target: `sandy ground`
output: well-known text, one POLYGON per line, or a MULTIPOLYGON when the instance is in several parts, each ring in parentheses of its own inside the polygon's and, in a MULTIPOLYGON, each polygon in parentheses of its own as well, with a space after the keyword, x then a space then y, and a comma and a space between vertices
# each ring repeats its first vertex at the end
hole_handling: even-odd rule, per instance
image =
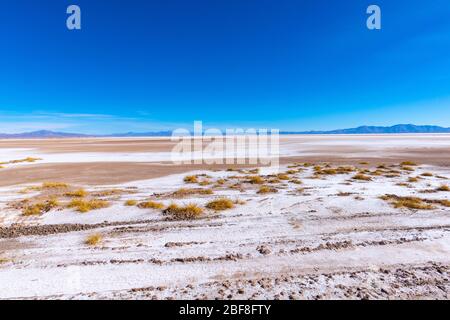
MULTIPOLYGON (((170 153, 175 144, 167 138, 145 138, 97 139, 87 138, 84 139, 0 140, 0 162, 29 157, 40 158, 35 162, 4 166, 0 171, 0 186, 6 186, 48 180, 59 180, 63 177, 65 182, 98 185, 124 183, 130 181, 155 178, 175 173, 187 172, 200 169, 225 169, 231 167, 249 167, 253 165, 172 165, 170 153)), ((441 166, 450 166, 450 135, 363 135, 347 136, 341 135, 319 136, 280 136, 280 164, 286 164, 297 162, 328 162, 338 164, 355 164, 364 161, 374 165, 380 162, 390 164, 409 159, 420 163, 441 166)))
MULTIPOLYGON (((62 140, 60 150, 52 149, 48 141, 19 142, 2 141, 0 149, 5 148, 1 161, 12 160, 9 156, 42 156, 43 161, 7 166, 0 172, 0 298, 63 299, 414 299, 448 299, 450 295, 450 209, 436 201, 450 200, 450 192, 437 188, 450 182, 449 153, 450 136, 385 137, 286 137, 281 146, 283 155, 281 171, 296 170, 288 174, 289 180, 268 183, 275 171, 271 168, 262 168, 259 174, 277 193, 258 194, 259 185, 246 182, 247 177, 256 174, 243 171, 227 171, 225 166, 173 166, 159 162, 105 162, 102 154, 96 162, 76 163, 62 140), (82 213, 63 206, 36 216, 23 216, 18 204, 22 199, 32 199, 42 196, 41 191, 26 188, 42 182, 58 180, 75 184, 74 189, 84 187, 91 195, 119 189, 121 193, 98 196, 110 203, 109 207, 82 213), (200 219, 172 221, 159 209, 142 209, 136 206, 124 206, 126 200, 146 201, 153 200, 165 205, 194 203, 203 208, 210 201, 224 196, 239 201, 232 209, 220 212, 205 208, 200 219), (287 167, 295 161, 320 163, 331 162, 332 168, 342 165, 352 165, 367 171, 370 181, 352 179, 356 172, 315 176, 313 166, 287 167), (387 194, 420 197, 434 204, 429 210, 398 208, 379 197, 387 194), (212 194, 175 197, 172 193, 179 188, 213 189, 212 194), (183 180, 187 173, 209 175, 198 179, 211 181, 209 185, 186 184, 183 180), (371 175, 378 163, 386 163, 386 171, 399 172, 394 174, 371 175), (48 163, 45 156, 56 153, 64 155, 67 162, 48 163), (98 245, 85 245, 86 238, 94 234, 102 235, 102 239, 98 245), (418 161, 418 166, 405 170, 398 161, 418 161), (225 184, 217 183, 222 178, 225 184)), ((99 151, 82 149, 83 142, 71 141, 74 153, 99 151)), ((122 153, 121 149, 103 149, 104 153, 122 153)), ((108 141, 108 148, 123 141, 108 141)), ((137 149, 129 152, 141 153, 147 150, 137 149)), ((146 141, 137 140, 135 146, 146 141)))

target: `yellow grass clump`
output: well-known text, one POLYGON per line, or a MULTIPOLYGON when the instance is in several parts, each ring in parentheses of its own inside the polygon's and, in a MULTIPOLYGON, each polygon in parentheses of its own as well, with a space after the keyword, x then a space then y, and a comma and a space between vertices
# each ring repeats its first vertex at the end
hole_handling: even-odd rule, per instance
POLYGON ((416 177, 409 177, 408 180, 408 182, 412 183, 413 182, 417 182, 420 180, 416 177))
POLYGON ((129 199, 131 200, 126 200, 125 202, 125 206, 133 206, 137 205, 137 201, 135 200, 129 199))
POLYGON ((193 175, 188 176, 184 177, 184 182, 187 183, 198 183, 198 179, 197 176, 193 175))
POLYGON ((209 195, 213 194, 213 190, 209 189, 197 188, 190 188, 192 189, 186 188, 181 188, 171 194, 174 196, 179 197, 183 197, 191 195, 209 195))
POLYGON ((103 239, 103 236, 100 234, 95 234, 88 236, 85 241, 85 244, 92 246, 95 246, 101 243, 103 239))
POLYGON ((176 204, 170 204, 163 212, 163 214, 170 216, 170 219, 175 220, 191 220, 199 218, 203 213, 203 209, 199 207, 195 204, 189 204, 185 206, 181 207, 176 204))
POLYGON ((414 171, 415 169, 413 167, 409 166, 404 166, 400 169, 407 171, 414 171))
POLYGON ((297 184, 299 185, 303 183, 301 180, 297 179, 293 179, 289 180, 290 183, 297 184))
POLYGON ((400 166, 417 166, 417 164, 411 161, 404 161, 400 163, 400 166))
POLYGON ((80 198, 84 197, 88 195, 88 192, 82 188, 77 190, 66 192, 64 195, 68 197, 76 197, 80 198))
POLYGON ((253 184, 262 184, 264 183, 264 179, 260 176, 249 176, 247 182, 253 184))
POLYGON ((429 172, 424 172, 426 173, 422 173, 421 176, 428 177, 432 177, 433 175, 433 174, 429 172))
POLYGON ((221 211, 233 208, 235 206, 234 205, 233 201, 227 198, 220 198, 209 202, 206 204, 206 208, 218 211, 221 211))
POLYGON ((389 201, 396 208, 405 208, 423 210, 430 210, 435 208, 430 204, 426 202, 426 200, 416 197, 402 197, 394 195, 386 195, 381 197, 382 200, 389 201))
POLYGON ((68 188, 69 186, 68 184, 60 182, 44 182, 41 187, 43 188, 41 189, 49 189, 64 188, 68 188))
POLYGON ((257 193, 260 194, 277 193, 278 191, 277 189, 269 186, 261 186, 257 193))
POLYGON ((147 202, 142 202, 137 205, 139 208, 146 209, 163 209, 164 207, 165 206, 161 203, 153 201, 145 201, 147 202))
POLYGON ((278 174, 277 177, 279 180, 289 180, 290 178, 288 175, 284 174, 278 174))
POLYGON ((439 191, 443 191, 447 192, 450 191, 450 187, 447 185, 444 184, 442 185, 435 190, 439 191))
POLYGON ((27 216, 40 215, 49 211, 54 208, 58 207, 59 203, 57 199, 56 198, 52 198, 45 201, 32 204, 25 207, 22 212, 22 215, 27 216))
POLYGON ((107 201, 95 199, 88 200, 80 199, 73 199, 68 205, 69 208, 74 208, 79 212, 83 213, 98 209, 105 208, 109 206, 109 202, 107 201))
POLYGON ((372 179, 372 178, 361 173, 355 175, 351 178, 355 180, 367 181, 371 181, 372 179))

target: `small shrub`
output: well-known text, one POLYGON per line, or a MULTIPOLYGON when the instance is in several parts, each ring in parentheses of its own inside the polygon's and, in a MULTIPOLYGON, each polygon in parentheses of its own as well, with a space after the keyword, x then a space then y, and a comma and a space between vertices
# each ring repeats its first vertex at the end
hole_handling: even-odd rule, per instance
POLYGON ((103 236, 100 234, 95 234, 88 236, 85 241, 85 244, 92 246, 95 246, 101 243, 103 239, 103 236))
POLYGON ((217 185, 221 185, 225 184, 226 180, 224 179, 219 179, 216 181, 217 185))
POLYGON ((416 177, 409 177, 408 180, 408 182, 413 183, 413 182, 417 182, 420 180, 416 177))
POLYGON ((288 182, 290 182, 294 184, 298 184, 299 185, 303 183, 301 180, 297 179, 292 179, 288 182))
POLYGON ((51 198, 51 199, 41 202, 26 206, 22 211, 22 215, 27 216, 40 215, 50 211, 50 210, 59 206, 59 201, 55 198, 51 198))
POLYGON ((421 176, 428 177, 432 177, 433 175, 433 174, 429 172, 424 172, 426 173, 422 173, 421 176))
POLYGON ((211 184, 212 183, 208 180, 205 180, 201 181, 197 184, 200 186, 206 186, 211 184))
POLYGON ((423 210, 430 210, 435 208, 432 205, 427 203, 426 200, 416 197, 402 197, 394 195, 386 195, 381 197, 382 200, 389 201, 396 208, 405 208, 423 210))
POLYGON ((152 201, 145 201, 147 202, 142 202, 137 205, 139 208, 144 209, 163 209, 164 207, 165 206, 161 203, 152 201))
POLYGON ((183 197, 191 195, 209 195, 213 194, 213 190, 209 189, 195 188, 188 189, 190 188, 180 188, 180 189, 172 193, 173 196, 179 197, 183 197))
POLYGON ((372 179, 372 178, 361 173, 359 173, 352 177, 352 179, 356 180, 367 181, 371 181, 372 179))
POLYGON ((42 185, 42 189, 47 189, 64 188, 68 188, 69 186, 68 184, 59 182, 44 182, 42 185))
POLYGON ((137 201, 135 200, 130 199, 130 200, 125 201, 125 206, 135 206, 137 203, 137 201))
POLYGON ((400 169, 407 171, 410 171, 411 172, 415 170, 413 167, 409 166, 404 166, 400 169))
POLYGON ((417 166, 417 164, 411 161, 403 161, 405 162, 401 162, 400 165, 401 166, 417 166))
POLYGON ((269 186, 261 186, 257 193, 260 194, 277 193, 278 191, 277 189, 269 186))
POLYGON ((218 198, 220 199, 213 200, 209 202, 206 204, 206 208, 218 211, 221 211, 233 208, 235 206, 234 205, 233 201, 227 198, 218 198))
POLYGON ((189 204, 183 207, 181 207, 176 204, 170 204, 163 212, 163 214, 171 216, 170 217, 170 219, 175 220, 190 220, 199 218, 203 213, 203 209, 199 207, 195 204, 189 204))
POLYGON ((187 183, 198 183, 198 179, 197 176, 193 175, 189 175, 191 176, 187 176, 184 178, 184 182, 187 183))
POLYGON ((279 180, 289 180, 290 178, 288 175, 284 174, 278 174, 277 177, 279 180))
POLYGON ((88 192, 86 190, 82 189, 78 189, 78 190, 66 192, 64 195, 68 197, 77 197, 81 198, 87 196, 88 194, 88 192))
POLYGON ((444 185, 444 184, 442 185, 435 190, 439 191, 443 191, 446 192, 450 191, 450 187, 448 185, 444 185))
POLYGON ((92 210, 95 210, 108 207, 109 206, 109 202, 103 200, 93 199, 89 200, 79 199, 73 199, 68 205, 69 208, 74 208, 79 212, 83 213, 88 212, 92 210))
POLYGON ((264 183, 264 179, 262 177, 258 176, 249 176, 247 182, 253 184, 262 184, 264 183))

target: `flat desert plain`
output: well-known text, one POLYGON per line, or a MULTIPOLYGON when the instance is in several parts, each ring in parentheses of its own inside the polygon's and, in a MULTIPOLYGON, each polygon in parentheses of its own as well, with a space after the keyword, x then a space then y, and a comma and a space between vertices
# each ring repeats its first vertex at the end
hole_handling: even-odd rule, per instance
POLYGON ((166 138, 130 138, 23 140, 0 140, 0 299, 11 299, 448 299, 450 295, 450 135, 365 135, 329 136, 281 136, 280 141, 280 168, 250 165, 173 165, 169 158, 175 143, 166 138))

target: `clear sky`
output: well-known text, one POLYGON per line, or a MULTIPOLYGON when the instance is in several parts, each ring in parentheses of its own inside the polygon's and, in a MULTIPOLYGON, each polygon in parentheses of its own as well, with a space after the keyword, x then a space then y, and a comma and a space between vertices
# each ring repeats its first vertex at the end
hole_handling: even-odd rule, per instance
POLYGON ((0 3, 0 132, 19 132, 44 129, 72 132, 105 133, 132 131, 151 131, 192 125, 193 120, 202 120, 207 127, 266 127, 287 130, 333 129, 367 125, 391 125, 399 123, 431 124, 450 126, 450 0, 340 0, 69 0, 5 0, 0 3), (66 7, 71 4, 79 4, 82 14, 82 31, 69 31, 66 27, 66 7), (366 8, 372 3, 382 8, 382 31, 371 31, 366 28, 366 8))

